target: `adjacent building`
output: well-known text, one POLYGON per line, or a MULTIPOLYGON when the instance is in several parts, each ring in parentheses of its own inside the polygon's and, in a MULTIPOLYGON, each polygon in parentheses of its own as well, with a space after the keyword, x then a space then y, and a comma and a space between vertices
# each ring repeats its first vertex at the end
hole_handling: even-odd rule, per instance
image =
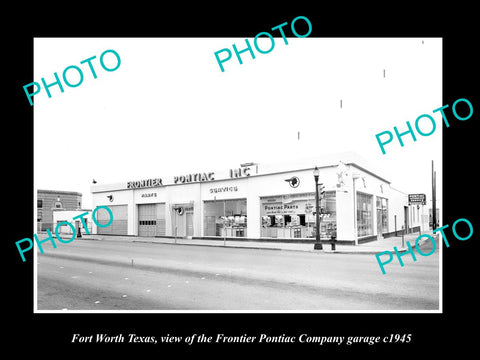
POLYGON ((82 194, 78 192, 53 190, 37 190, 37 231, 44 231, 48 228, 52 230, 55 228, 54 224, 55 224, 53 216, 54 211, 75 210, 81 209, 82 205, 82 194))
POLYGON ((90 234, 92 231, 92 223, 91 210, 87 209, 79 209, 75 210, 53 210, 53 221, 54 225, 50 230, 63 234, 73 235, 73 231, 78 236, 80 230, 80 235, 86 234, 90 234), (74 218, 79 216, 80 218, 74 219, 74 218), (83 218, 83 222, 79 219, 83 218), (66 224, 70 223, 71 225, 66 224))

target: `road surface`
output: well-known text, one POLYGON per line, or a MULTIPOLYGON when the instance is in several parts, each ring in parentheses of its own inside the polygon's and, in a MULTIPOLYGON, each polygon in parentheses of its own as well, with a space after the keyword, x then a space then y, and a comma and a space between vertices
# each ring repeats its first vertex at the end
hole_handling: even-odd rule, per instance
MULTIPOLYGON (((344 310, 348 311, 367 310, 439 310, 439 250, 427 257, 418 255, 415 263, 409 253, 401 258, 406 265, 402 268, 396 259, 384 267, 387 274, 383 275, 373 254, 345 254, 259 249, 247 249, 129 242, 84 240, 78 239, 68 244, 59 244, 55 250, 44 242, 44 254, 37 253, 37 310, 263 310, 344 310)), ((422 251, 429 253, 428 243, 422 251)))

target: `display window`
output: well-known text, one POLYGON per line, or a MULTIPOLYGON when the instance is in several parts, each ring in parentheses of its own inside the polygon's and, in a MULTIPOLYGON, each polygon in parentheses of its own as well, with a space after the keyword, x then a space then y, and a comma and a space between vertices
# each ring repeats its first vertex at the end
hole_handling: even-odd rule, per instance
POLYGON ((237 199, 233 200, 204 201, 204 236, 235 237, 243 237, 247 236, 247 203, 246 199, 237 199))
MULTIPOLYGON (((315 193, 305 193, 301 194, 295 194, 264 197, 260 198, 261 208, 261 218, 262 222, 261 236, 275 238, 311 238, 315 237, 316 220, 315 211, 315 193)), ((331 239, 333 235, 336 237, 336 191, 328 191, 320 201, 320 235, 321 239, 331 239)))
POLYGON ((357 216, 357 233, 358 237, 373 235, 373 195, 357 192, 356 200, 357 216))

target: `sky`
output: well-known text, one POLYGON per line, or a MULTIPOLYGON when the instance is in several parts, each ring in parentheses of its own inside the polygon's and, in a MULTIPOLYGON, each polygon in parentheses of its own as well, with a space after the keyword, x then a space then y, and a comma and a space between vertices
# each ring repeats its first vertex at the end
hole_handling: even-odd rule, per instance
MULTIPOLYGON (((432 113, 442 104, 442 38, 302 38, 288 37, 288 45, 280 38, 276 38, 273 50, 267 54, 259 53, 252 44, 255 59, 247 52, 241 54, 243 64, 239 63, 233 52, 232 43, 240 50, 246 47, 245 38, 35 38, 34 43, 34 82, 53 84, 56 71, 64 88, 63 94, 56 85, 50 87, 51 99, 43 88, 34 98, 34 183, 36 189, 76 191, 83 193, 83 208, 90 209, 92 203, 90 188, 93 179, 104 184, 182 174, 234 168, 245 161, 267 164, 351 151, 365 158, 377 173, 391 182, 391 186, 406 193, 425 193, 431 201, 431 161, 434 160, 437 177, 437 203, 441 208, 442 178, 442 121, 440 113, 432 113), (374 135, 397 127, 400 132, 407 131, 407 120, 414 129, 416 119, 423 114, 431 115, 438 125, 431 136, 416 135, 417 142, 408 135, 401 137, 405 144, 402 148, 397 139, 385 146, 386 154, 382 153, 374 135), (62 78, 64 69, 72 65, 78 66, 83 72, 83 82, 77 87, 67 87, 62 78), (100 65, 100 55, 107 50, 115 50, 122 60, 117 70, 108 72, 100 65), (221 71, 213 53, 225 48, 230 49, 233 58, 223 63, 225 71, 221 71), (97 76, 95 80, 87 63, 80 62, 96 55, 91 62, 97 76)), ((113 68, 118 63, 111 52, 104 57, 106 67, 113 68)), ((70 68, 66 78, 72 83, 79 82, 78 72, 70 68)), ((428 133, 433 127, 426 118, 418 123, 423 132, 428 133)), ((269 38, 261 38, 258 44, 262 50, 271 47, 269 38)))

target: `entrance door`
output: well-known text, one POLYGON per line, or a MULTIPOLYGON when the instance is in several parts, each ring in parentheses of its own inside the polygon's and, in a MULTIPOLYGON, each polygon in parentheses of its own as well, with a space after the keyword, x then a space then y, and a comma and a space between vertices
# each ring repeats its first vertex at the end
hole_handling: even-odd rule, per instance
POLYGON ((186 204, 173 204, 172 209, 172 223, 173 235, 178 237, 193 236, 194 231, 193 228, 194 224, 193 223, 194 208, 192 203, 188 203, 186 204))
POLYGON ((193 213, 187 213, 185 214, 186 218, 186 236, 193 236, 193 213))
POLYGON ((377 207, 377 240, 379 240, 383 239, 382 231, 383 217, 383 213, 382 209, 378 209, 377 207))

